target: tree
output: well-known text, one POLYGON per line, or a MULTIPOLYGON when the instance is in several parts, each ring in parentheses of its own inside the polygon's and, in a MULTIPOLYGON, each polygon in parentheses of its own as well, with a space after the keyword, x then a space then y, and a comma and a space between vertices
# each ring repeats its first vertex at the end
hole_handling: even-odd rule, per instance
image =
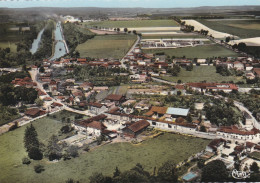
POLYGON ((42 65, 39 69, 40 74, 41 73, 44 73, 45 71, 44 67, 42 65))
POLYGON ((198 168, 202 169, 205 165, 205 160, 199 159, 197 163, 198 168))
POLYGON ((62 150, 58 143, 58 139, 56 135, 52 135, 48 143, 47 150, 47 155, 50 161, 52 161, 56 159, 60 159, 62 155, 61 150, 62 150))
POLYGON ((43 106, 43 102, 44 104, 43 100, 42 100, 39 98, 38 97, 35 101, 36 105, 40 107, 41 106, 43 106))
POLYGON ((24 144, 25 148, 28 153, 28 156, 32 159, 37 160, 41 160, 43 156, 41 151, 40 148, 40 144, 37 136, 38 136, 36 131, 33 125, 31 124, 30 126, 26 128, 25 133, 24 140, 24 144))
POLYGON ((177 95, 179 96, 183 93, 181 91, 177 91, 177 95))
POLYGON ((207 131, 205 126, 201 126, 200 129, 201 132, 206 132, 207 131))
POLYGON ((150 179, 150 174, 148 172, 144 171, 144 169, 141 164, 138 163, 137 165, 130 170, 126 171, 122 173, 117 177, 114 180, 114 182, 120 183, 124 183, 141 182, 143 183, 148 182, 152 182, 148 179, 150 179))
POLYGON ((70 178, 65 182, 68 183, 79 183, 79 181, 74 181, 74 180, 70 178))
POLYGON ((188 121, 186 122, 192 123, 193 120, 191 114, 188 114, 186 120, 188 121))
POLYGON ((90 150, 90 146, 88 144, 84 144, 82 148, 84 151, 89 151, 90 150))
POLYGON ((214 160, 205 165, 205 166, 202 170, 202 176, 201 181, 206 182, 223 182, 228 180, 228 172, 226 168, 226 165, 220 160, 214 160))
POLYGON ((186 67, 187 72, 188 71, 192 71, 193 69, 193 64, 191 63, 187 66, 186 67))
POLYGON ((176 174, 176 166, 174 162, 172 161, 169 161, 165 162, 160 168, 159 166, 158 172, 158 176, 156 177, 158 177, 160 181, 173 182, 177 182, 178 178, 178 176, 176 174))
POLYGON ((23 165, 24 164, 28 164, 27 165, 31 163, 30 159, 26 157, 25 156, 22 160, 23 165))
POLYGON ((43 168, 45 167, 41 165, 37 165, 33 167, 35 168, 34 169, 36 173, 40 173, 46 169, 43 168))
POLYGON ((117 168, 119 167, 116 167, 114 173, 113 174, 113 178, 118 177, 121 173, 119 169, 117 168))
POLYGON ((225 42, 227 43, 232 39, 229 37, 230 36, 226 37, 225 42))
POLYGON ((93 172, 92 176, 89 177, 90 183, 112 183, 112 178, 110 177, 106 177, 101 173, 96 173, 98 172, 94 173, 93 172))
POLYGON ((67 152, 69 156, 74 157, 72 158, 78 157, 78 146, 72 145, 71 147, 70 145, 66 151, 67 152))
POLYGON ((237 49, 240 51, 245 52, 247 51, 247 45, 244 43, 242 42, 237 45, 237 49))
POLYGON ((257 163, 255 162, 254 161, 250 167, 250 170, 254 172, 255 173, 259 173, 259 167, 257 163))

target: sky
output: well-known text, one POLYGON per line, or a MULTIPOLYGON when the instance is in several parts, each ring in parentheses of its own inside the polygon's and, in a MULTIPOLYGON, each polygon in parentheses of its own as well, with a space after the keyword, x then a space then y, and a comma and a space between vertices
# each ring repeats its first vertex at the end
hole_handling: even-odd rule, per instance
POLYGON ((188 7, 211 6, 233 6, 256 5, 260 5, 260 0, 0 0, 0 7, 16 8, 35 7, 133 7, 156 8, 169 8, 188 7))

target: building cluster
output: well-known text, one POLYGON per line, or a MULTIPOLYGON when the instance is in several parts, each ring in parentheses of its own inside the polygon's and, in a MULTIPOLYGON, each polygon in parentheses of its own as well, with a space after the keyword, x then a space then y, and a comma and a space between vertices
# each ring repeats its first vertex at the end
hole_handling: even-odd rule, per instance
POLYGON ((228 69, 234 69, 238 71, 242 71, 247 79, 252 80, 260 77, 260 65, 259 60, 257 60, 250 58, 242 57, 238 57, 238 58, 234 60, 234 59, 223 60, 219 59, 215 60, 216 66, 219 66, 224 67, 228 69))
POLYGON ((204 42, 202 40, 190 39, 142 39, 140 43, 142 49, 161 48, 175 48, 188 47, 192 47, 202 45, 204 45, 204 42))

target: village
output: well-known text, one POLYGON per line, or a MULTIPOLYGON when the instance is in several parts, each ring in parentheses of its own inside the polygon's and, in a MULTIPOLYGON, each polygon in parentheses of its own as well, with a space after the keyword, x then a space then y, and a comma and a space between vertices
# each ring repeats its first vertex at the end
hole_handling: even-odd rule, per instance
MULTIPOLYGON (((94 165, 99 163, 101 172, 107 172, 102 166, 107 167, 109 163, 103 166, 102 161, 112 154, 111 163, 116 172, 125 160, 118 159, 119 165, 113 162, 116 158, 115 152, 121 148, 131 153, 138 152, 135 156, 147 156, 156 152, 166 160, 170 150, 174 149, 174 143, 178 143, 187 149, 175 150, 181 157, 174 162, 179 182, 201 182, 205 166, 218 160, 222 162, 229 173, 229 180, 235 180, 234 170, 245 174, 244 181, 251 174, 258 173, 252 171, 252 167, 260 167, 260 114, 257 102, 259 98, 260 78, 259 58, 240 50, 235 46, 229 44, 237 41, 235 36, 211 30, 198 29, 193 25, 202 26, 194 20, 172 18, 164 20, 153 19, 141 16, 136 18, 115 16, 108 18, 99 13, 95 18, 85 18, 68 15, 55 15, 55 19, 48 19, 48 23, 53 22, 52 39, 52 54, 43 59, 25 64, 20 68, 0 68, 1 82, 9 82, 13 88, 6 87, 17 101, 12 103, 9 111, 16 110, 16 116, 5 121, 0 127, 0 135, 11 134, 13 139, 17 138, 14 134, 18 132, 20 141, 28 129, 35 126, 41 140, 38 146, 42 153, 39 164, 46 166, 60 166, 60 162, 74 162, 73 168, 77 167, 76 158, 84 157, 85 167, 91 166, 91 174, 98 169, 94 165), (109 47, 107 56, 103 56, 102 49, 94 58, 95 44, 91 53, 80 50, 78 41, 76 46, 70 43, 87 33, 86 42, 96 41, 109 46, 113 44, 125 45, 124 49, 114 48, 109 47), (229 56, 200 56, 204 49, 211 46, 233 53, 229 56), (191 57, 186 49, 192 48, 203 49, 196 57, 191 57), (154 142, 169 145, 161 153, 152 144, 154 142), (139 21, 153 24, 163 21, 162 26, 155 27, 151 26, 143 27, 139 21), (69 39, 66 33, 73 29, 78 30, 73 38, 69 39), (122 27, 126 21, 138 25, 135 27, 122 27), (146 152, 136 148, 147 148, 148 144, 155 149, 146 152), (177 48, 182 56, 171 55, 177 48), (174 24, 179 26, 165 26, 164 22, 174 24), (107 152, 102 152, 103 148, 108 148, 107 152), (111 52, 120 52, 116 56, 111 52), (94 157, 95 153, 99 154, 98 158, 94 157), (29 98, 23 99, 23 95, 29 98), (163 143, 157 139, 163 139, 163 143), (182 145, 182 139, 186 144, 182 145)), ((143 162, 155 176, 161 162, 157 162, 157 158, 153 158, 150 165, 143 162)), ((22 159, 22 164, 30 165, 32 159, 29 155, 22 159)), ((43 167, 38 173, 34 166, 34 171, 38 174, 45 171, 43 167)), ((84 174, 76 169, 75 174, 84 174)), ((122 170, 128 169, 124 165, 122 170)), ((49 25, 47 23, 42 31, 49 25)))
MULTIPOLYGON (((210 143, 199 157, 208 161, 219 159, 225 162, 226 166, 231 170, 235 165, 237 157, 241 163, 240 166, 244 168, 250 166, 255 160, 248 156, 253 152, 259 152, 260 128, 258 120, 248 110, 243 108, 243 104, 233 102, 241 111, 245 120, 241 120, 238 124, 229 126, 217 126, 211 123, 206 117, 204 109, 204 103, 194 103, 196 109, 184 108, 168 107, 164 106, 158 101, 152 104, 146 99, 139 99, 135 96, 143 96, 142 98, 149 96, 165 96, 169 95, 182 96, 188 96, 195 92, 210 96, 211 94, 220 92, 229 93, 238 91, 239 87, 233 83, 171 83, 159 79, 158 76, 170 74, 166 71, 175 66, 185 67, 191 64, 197 67, 203 67, 203 64, 210 64, 244 72, 246 77, 250 74, 254 78, 259 76, 259 69, 253 67, 259 61, 244 57, 233 60, 231 57, 226 60, 219 58, 210 63, 205 59, 197 59, 196 63, 188 59, 172 59, 171 63, 167 62, 165 56, 156 56, 147 54, 143 54, 139 48, 134 48, 132 52, 125 56, 124 61, 129 71, 125 73, 118 73, 118 75, 123 75, 129 77, 129 81, 133 85, 128 87, 125 95, 113 94, 108 93, 110 87, 106 86, 96 86, 90 82, 77 82, 74 78, 64 80, 57 78, 53 75, 55 69, 62 68, 65 75, 74 72, 75 65, 79 65, 93 67, 103 67, 107 69, 121 67, 120 60, 106 60, 104 59, 91 61, 85 58, 71 59, 62 58, 58 61, 54 61, 44 60, 41 67, 32 66, 30 72, 32 78, 16 79, 11 82, 16 86, 23 86, 37 90, 39 97, 43 102, 41 107, 33 107, 26 110, 22 118, 1 127, 2 133, 11 129, 13 125, 22 126, 30 122, 50 114, 63 110, 71 111, 79 114, 88 116, 88 119, 80 119, 70 122, 71 126, 77 133, 61 141, 71 145, 82 147, 86 144, 93 144, 102 136, 111 142, 125 142, 140 143, 152 134, 156 136, 156 133, 165 132, 183 134, 201 138, 212 139, 210 143), (157 85, 148 85, 154 79, 159 81, 157 85), (106 93, 101 98, 97 99, 97 94, 106 93), (154 68, 158 72, 153 72, 154 68)), ((189 178, 184 176, 183 180, 188 181, 195 180, 199 176, 199 172, 189 172, 189 178)))

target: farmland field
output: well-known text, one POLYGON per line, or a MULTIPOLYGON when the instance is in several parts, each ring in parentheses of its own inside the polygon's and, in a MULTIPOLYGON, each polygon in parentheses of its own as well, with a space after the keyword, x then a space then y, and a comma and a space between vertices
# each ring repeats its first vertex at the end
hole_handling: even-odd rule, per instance
POLYGON ((93 22, 89 22, 84 24, 87 26, 94 26, 110 28, 127 28, 132 27, 130 28, 137 27, 165 27, 176 26, 180 26, 173 20, 135 20, 131 21, 109 21, 93 22))
POLYGON ((241 38, 246 38, 259 37, 260 35, 260 20, 220 20, 216 21, 202 20, 197 20, 201 23, 208 27, 217 31, 224 32, 237 36, 241 38))
MULTIPOLYGON (((22 165, 22 158, 27 155, 23 146, 23 138, 25 127, 20 128, 0 136, 0 144, 2 148, 0 150, 0 167, 1 171, 0 178, 0 183, 13 183, 18 182, 22 183, 27 182, 37 182, 64 183, 70 178, 71 178, 80 182, 88 182, 88 177, 92 175, 93 172, 101 172, 105 175, 112 175, 116 166, 122 171, 132 168, 135 164, 140 163, 143 165, 146 170, 152 173, 155 166, 158 168, 163 163, 168 160, 172 160, 177 163, 186 159, 192 155, 204 149, 209 142, 208 140, 173 134, 166 133, 163 135, 153 139, 148 140, 138 145, 133 145, 130 143, 119 143, 109 144, 86 153, 80 154, 79 158, 74 158, 70 160, 61 160, 58 162, 50 162, 45 159, 40 161, 34 161, 29 165, 22 165), (34 166, 38 164, 42 164, 46 170, 39 174, 34 172, 34 166)), ((41 141, 48 138, 59 129, 61 125, 55 120, 50 119, 46 120, 39 120, 33 123, 39 135, 41 141)))
POLYGON ((208 82, 220 82, 224 81, 227 82, 231 81, 235 82, 242 81, 246 82, 245 81, 242 77, 230 76, 223 76, 217 73, 216 74, 216 70, 215 66, 194 66, 193 69, 193 71, 186 71, 186 70, 182 68, 181 71, 177 77, 164 76, 160 78, 170 81, 175 82, 176 82, 179 80, 181 80, 183 82, 201 82, 205 80, 208 82))
POLYGON ((111 58, 120 59, 124 56, 134 43, 136 39, 136 35, 98 35, 100 36, 95 36, 94 38, 89 40, 82 44, 78 45, 79 46, 75 49, 79 51, 81 57, 102 58, 111 58))
POLYGON ((163 52, 167 55, 171 56, 180 57, 186 56, 186 58, 200 58, 219 57, 237 57, 238 55, 238 54, 219 45, 209 45, 205 46, 188 47, 184 48, 168 49, 144 49, 143 52, 148 53, 154 53, 163 52))
POLYGON ((1 49, 10 48, 11 52, 16 52, 17 45, 15 43, 11 42, 0 42, 0 47, 1 49))

